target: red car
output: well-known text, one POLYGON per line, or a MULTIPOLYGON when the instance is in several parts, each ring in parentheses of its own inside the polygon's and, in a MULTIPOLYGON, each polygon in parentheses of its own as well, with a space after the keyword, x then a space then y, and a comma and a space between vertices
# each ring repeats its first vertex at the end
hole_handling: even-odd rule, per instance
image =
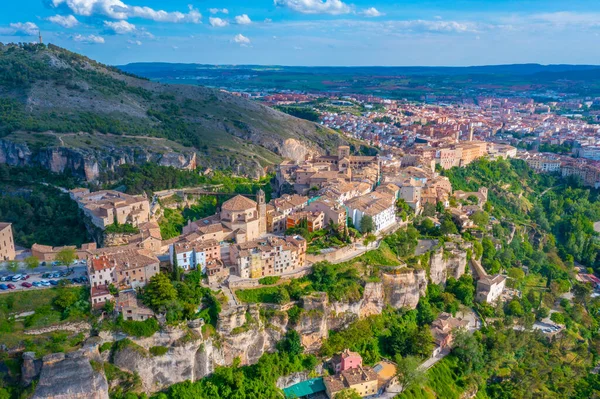
POLYGON ((27 288, 33 287, 32 286, 32 284, 27 282, 23 282, 22 284, 21 282, 21 286, 27 288))
POLYGON ((28 275, 24 275, 22 279, 22 280, 26 280, 30 278, 30 276, 28 275))
POLYGON ((17 287, 13 284, 9 284, 7 285, 8 289, 14 289, 17 287))

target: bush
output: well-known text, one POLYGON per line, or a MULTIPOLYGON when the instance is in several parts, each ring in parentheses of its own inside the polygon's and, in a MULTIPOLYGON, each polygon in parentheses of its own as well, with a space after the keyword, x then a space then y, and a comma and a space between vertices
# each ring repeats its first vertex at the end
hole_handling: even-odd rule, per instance
POLYGON ((280 280, 280 276, 266 276, 268 277, 264 277, 258 280, 261 285, 271 285, 275 284, 280 280))
POLYGON ((161 356, 166 354, 169 350, 169 348, 162 346, 154 346, 149 349, 150 353, 154 356, 161 356))
POLYGON ((139 337, 150 337, 160 329, 157 319, 151 318, 144 321, 129 321, 121 320, 118 324, 118 328, 127 334, 132 336, 139 337))

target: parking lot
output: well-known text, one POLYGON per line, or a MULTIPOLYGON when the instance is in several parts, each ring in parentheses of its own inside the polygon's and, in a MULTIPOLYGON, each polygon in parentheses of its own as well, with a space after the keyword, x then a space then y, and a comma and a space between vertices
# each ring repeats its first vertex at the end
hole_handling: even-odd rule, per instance
POLYGON ((0 270, 0 294, 4 293, 27 290, 50 288, 59 285, 60 280, 67 280, 70 285, 82 285, 88 283, 87 272, 87 268, 84 260, 74 264, 69 268, 50 263, 45 266, 41 266, 33 270, 28 270, 22 269, 14 273, 4 270, 0 270))
POLYGON ((548 334, 555 334, 561 331, 563 327, 553 322, 548 320, 546 321, 536 321, 533 326, 533 329, 541 330, 543 333, 548 334))

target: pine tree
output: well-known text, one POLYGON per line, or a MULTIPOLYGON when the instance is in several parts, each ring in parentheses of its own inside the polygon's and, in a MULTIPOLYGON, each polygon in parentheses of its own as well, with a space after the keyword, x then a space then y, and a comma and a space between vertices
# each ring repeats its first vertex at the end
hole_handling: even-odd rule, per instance
POLYGON ((173 254, 172 267, 173 273, 172 271, 172 276, 174 281, 181 281, 181 270, 179 266, 178 265, 176 252, 174 250, 173 254))

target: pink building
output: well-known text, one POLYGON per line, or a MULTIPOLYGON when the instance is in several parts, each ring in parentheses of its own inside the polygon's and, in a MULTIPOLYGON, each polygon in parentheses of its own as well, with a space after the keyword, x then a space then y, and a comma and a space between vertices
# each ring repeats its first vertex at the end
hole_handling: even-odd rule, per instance
POLYGON ((339 374, 340 372, 361 367, 362 367, 362 357, 358 353, 349 351, 349 349, 345 349, 341 354, 334 355, 331 361, 334 370, 336 374, 339 374))

